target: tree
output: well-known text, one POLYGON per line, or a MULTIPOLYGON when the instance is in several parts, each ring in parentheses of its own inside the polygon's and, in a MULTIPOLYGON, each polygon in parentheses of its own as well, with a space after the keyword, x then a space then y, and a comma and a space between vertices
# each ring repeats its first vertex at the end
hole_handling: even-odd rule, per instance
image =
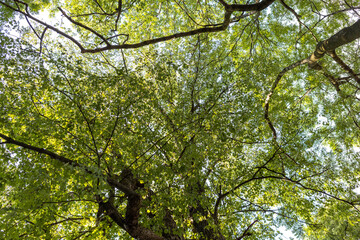
POLYGON ((301 239, 358 239, 359 195, 355 190, 359 183, 360 159, 358 153, 360 124, 358 39, 360 35, 359 8, 354 1, 273 1, 112 1, 98 0, 34 1, 0 0, 3 26, 1 30, 0 146, 1 156, 0 186, 1 190, 0 236, 4 239, 189 239, 273 239, 281 234, 277 228, 285 226, 301 239), (16 38, 11 27, 21 33, 16 38), (43 14, 49 14, 49 19, 41 19, 43 14))

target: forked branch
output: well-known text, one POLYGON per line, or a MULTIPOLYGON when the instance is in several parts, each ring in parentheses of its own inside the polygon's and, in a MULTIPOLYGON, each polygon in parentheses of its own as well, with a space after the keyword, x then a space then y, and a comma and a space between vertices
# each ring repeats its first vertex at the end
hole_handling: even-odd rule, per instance
MULTIPOLYGON (((135 43, 126 44, 125 42, 121 44, 113 44, 108 41, 110 38, 103 35, 86 25, 74 20, 71 16, 67 15, 63 9, 58 8, 67 19, 74 24, 92 33, 102 40, 102 43, 106 43, 104 47, 86 48, 82 43, 60 29, 44 22, 29 13, 27 4, 19 0, 12 0, 18 7, 14 7, 3 1, 0 1, 1 5, 21 14, 30 19, 42 25, 48 29, 52 30, 76 44, 82 53, 94 53, 111 50, 122 49, 133 49, 171 40, 174 39, 187 37, 197 35, 203 33, 207 33, 218 32, 226 30, 232 21, 231 18, 232 13, 237 11, 246 12, 258 11, 259 12, 271 5, 276 0, 266 0, 253 4, 228 4, 224 1, 219 1, 224 7, 224 20, 220 23, 191 30, 168 35, 156 38, 146 40, 135 43), (19 4, 25 5, 26 12, 20 9, 19 4)), ((115 29, 117 29, 117 25, 121 14, 122 2, 119 0, 118 13, 115 23, 115 29)))
MULTIPOLYGON (((344 28, 326 40, 318 43, 314 52, 307 58, 296 62, 285 68, 279 73, 270 90, 266 97, 264 108, 265 108, 264 117, 272 132, 273 138, 275 141, 277 138, 277 133, 275 128, 272 122, 269 117, 269 104, 272 96, 279 82, 285 73, 291 70, 300 65, 307 63, 310 68, 317 70, 322 70, 322 67, 317 62, 327 53, 344 69, 350 73, 360 85, 360 80, 356 73, 348 66, 336 55, 335 50, 337 48, 353 41, 360 38, 360 19, 352 25, 344 28)), ((338 92, 340 90, 337 83, 331 80, 338 92)), ((328 75, 325 76, 329 77, 328 75)))

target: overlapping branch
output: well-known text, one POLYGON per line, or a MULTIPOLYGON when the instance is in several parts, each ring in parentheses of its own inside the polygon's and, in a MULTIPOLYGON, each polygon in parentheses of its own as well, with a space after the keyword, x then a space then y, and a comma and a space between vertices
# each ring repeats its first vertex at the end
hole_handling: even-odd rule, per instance
MULTIPOLYGON (((104 208, 108 216, 117 224, 125 230, 132 236, 138 239, 143 240, 165 240, 163 237, 159 236, 155 233, 149 229, 145 228, 140 225, 138 220, 139 216, 139 212, 141 205, 141 195, 136 192, 134 187, 120 182, 113 176, 102 176, 107 180, 108 184, 116 188, 127 195, 128 201, 125 219, 118 211, 117 208, 113 206, 110 202, 104 202, 100 201, 100 203, 104 208)), ((65 157, 43 148, 36 147, 32 145, 16 140, 4 134, 0 133, 0 137, 5 140, 2 144, 12 144, 38 153, 47 155, 51 158, 64 164, 79 168, 90 174, 95 174, 90 168, 75 161, 65 157)))
MULTIPOLYGON (((307 63, 310 68, 317 70, 323 70, 322 66, 317 62, 327 53, 344 69, 349 72, 354 79, 360 84, 360 79, 355 72, 338 57, 335 52, 335 49, 339 47, 349 43, 359 38, 360 38, 360 19, 352 25, 344 28, 326 40, 322 41, 318 43, 315 50, 308 58, 300 60, 283 69, 278 75, 273 84, 269 92, 266 97, 264 107, 264 117, 268 125, 272 132, 273 138, 275 141, 277 138, 277 133, 275 128, 269 116, 269 106, 271 98, 279 82, 285 73, 291 70, 300 65, 307 63)), ((336 81, 328 74, 324 73, 324 75, 331 79, 332 83, 338 91, 340 90, 336 81)))
MULTIPOLYGON (((238 11, 246 12, 257 11, 261 11, 271 5, 275 0, 265 0, 261 2, 253 4, 228 4, 222 0, 218 1, 225 7, 224 15, 224 19, 222 23, 212 25, 187 31, 181 32, 134 43, 111 44, 108 38, 86 25, 75 20, 68 16, 63 9, 59 8, 63 15, 72 23, 92 33, 101 39, 106 46, 103 47, 89 48, 84 47, 82 43, 73 37, 61 30, 37 18, 30 14, 27 3, 17 0, 12 0, 18 7, 16 8, 1 0, 0 4, 14 11, 19 13, 32 20, 42 25, 46 28, 52 30, 76 44, 82 53, 94 53, 111 50, 124 49, 133 49, 171 40, 174 39, 187 37, 197 35, 203 33, 207 33, 218 32, 226 30, 232 21, 231 16, 233 12, 238 11), (23 4, 26 10, 22 11, 18 4, 23 4)), ((120 0, 118 12, 120 14, 122 5, 120 0)), ((116 22, 116 27, 119 18, 118 14, 116 22)), ((42 35, 41 42, 43 37, 42 35)))

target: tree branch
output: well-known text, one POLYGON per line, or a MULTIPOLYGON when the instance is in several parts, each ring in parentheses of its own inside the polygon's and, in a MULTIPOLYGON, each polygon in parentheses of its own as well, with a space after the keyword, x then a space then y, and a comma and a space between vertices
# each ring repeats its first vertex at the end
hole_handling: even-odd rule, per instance
POLYGON ((117 14, 118 12, 117 17, 115 21, 115 31, 117 31, 118 23, 118 22, 120 18, 120 16, 122 12, 122 0, 118 0, 118 5, 117 14))
POLYGON ((318 43, 315 50, 312 54, 308 59, 309 61, 308 63, 310 68, 312 68, 316 65, 317 61, 323 57, 326 52, 332 52, 337 48, 353 41, 360 37, 360 19, 357 21, 352 25, 344 28, 326 40, 322 41, 318 43))
MULTIPOLYGON (((0 1, 0 5, 1 4, 6 7, 27 17, 44 26, 52 30, 68 39, 74 43, 79 47, 81 51, 84 51, 85 49, 78 41, 71 36, 60 30, 38 19, 27 13, 13 7, 2 1, 0 1)), ((15 0, 13 1, 18 2, 22 3, 22 2, 15 0)))
MULTIPOLYGON (((245 5, 239 4, 232 4, 230 5, 221 0, 220 3, 225 6, 224 22, 210 26, 209 26, 188 31, 182 32, 177 33, 166 36, 151 39, 143 41, 136 43, 128 44, 122 43, 124 44, 113 45, 108 42, 108 38, 102 35, 93 29, 85 25, 74 20, 63 11, 60 7, 58 8, 66 18, 74 24, 87 30, 91 32, 101 39, 106 45, 105 47, 101 47, 90 49, 85 48, 79 41, 67 34, 61 30, 50 25, 38 19, 33 16, 27 11, 25 12, 15 8, 4 2, 0 0, 0 4, 31 19, 36 22, 52 30, 68 39, 77 45, 82 53, 95 53, 109 50, 126 49, 131 49, 138 48, 149 45, 167 41, 178 38, 181 38, 195 35, 203 33, 207 33, 223 31, 228 27, 231 21, 231 16, 234 11, 260 11, 266 8, 272 4, 276 0, 265 0, 259 3, 245 5)), ((22 2, 18 0, 12 0, 16 3, 27 4, 22 2)), ((118 16, 122 10, 118 9, 118 16)), ((121 7, 121 1, 119 1, 119 8, 121 7)), ((117 17, 116 24, 118 20, 117 17)))
MULTIPOLYGON (((133 237, 140 240, 166 240, 151 230, 141 226, 139 222, 140 215, 140 211, 142 199, 141 195, 135 192, 136 189, 143 186, 139 186, 139 182, 133 175, 130 169, 124 169, 120 176, 121 181, 113 181, 117 187, 120 183, 122 188, 125 187, 132 191, 128 193, 125 193, 127 198, 127 203, 125 215, 124 219, 110 201, 103 203, 103 207, 107 213, 118 225, 122 227, 133 237)), ((113 180, 113 178, 108 180, 109 181, 113 180)))
POLYGON ((263 10, 272 4, 276 0, 265 0, 259 3, 251 4, 228 4, 224 1, 223 0, 219 0, 220 3, 224 6, 227 11, 232 11, 230 12, 237 11, 261 11, 263 10))
MULTIPOLYGON (((121 227, 126 231, 133 237, 139 240, 165 240, 164 238, 158 235, 152 231, 139 225, 138 222, 133 222, 125 217, 125 218, 120 214, 116 208, 111 202, 107 201, 108 202, 100 202, 101 207, 105 210, 105 212, 115 223, 121 227)), ((133 202, 131 201, 135 199, 131 199, 128 203, 127 209, 132 208, 128 205, 130 204, 131 207, 132 204, 136 205, 141 203, 137 201, 133 202)))
MULTIPOLYGON (((84 169, 87 173, 91 174, 95 173, 87 167, 74 161, 43 148, 39 148, 19 141, 13 139, 5 135, 0 133, 0 137, 6 140, 7 141, 3 143, 5 144, 13 144, 24 148, 30 150, 37 152, 41 154, 44 154, 55 160, 56 160, 64 164, 68 164, 72 166, 77 167, 84 169)), ((128 195, 138 195, 137 193, 118 181, 111 177, 107 177, 107 181, 110 185, 115 187, 119 190, 123 192, 128 195)))
POLYGON ((296 68, 296 67, 308 62, 308 59, 304 59, 298 61, 293 64, 289 65, 289 66, 284 68, 278 75, 271 88, 269 92, 266 97, 265 104, 264 109, 265 107, 265 110, 264 117, 270 128, 273 134, 273 139, 276 140, 277 138, 277 134, 275 129, 269 117, 269 104, 272 96, 277 86, 284 74, 293 69, 296 68))
POLYGON ((317 37, 315 35, 307 25, 302 22, 300 18, 302 17, 292 8, 285 3, 284 0, 280 0, 281 4, 294 15, 297 20, 299 24, 299 31, 301 31, 301 26, 304 26, 313 37, 316 41, 318 41, 317 37))
POLYGON ((224 193, 220 193, 218 196, 217 200, 214 207, 214 214, 213 214, 215 222, 218 222, 218 210, 220 206, 222 200, 231 193, 242 186, 254 180, 264 179, 268 177, 264 177, 256 178, 256 176, 260 171, 263 168, 269 163, 273 160, 274 160, 280 148, 277 148, 276 150, 269 159, 267 159, 265 163, 261 166, 257 168, 256 172, 254 173, 252 177, 240 183, 236 186, 234 187, 230 190, 224 193))
POLYGON ((89 31, 93 33, 101 39, 104 41, 107 46, 110 46, 110 44, 107 39, 108 38, 106 38, 93 29, 81 23, 74 20, 66 14, 64 10, 59 7, 58 8, 65 17, 72 23, 89 31))
POLYGON ((46 155, 53 159, 65 164, 68 164, 72 166, 81 168, 85 170, 87 172, 92 174, 93 172, 90 170, 85 166, 67 158, 59 155, 48 150, 43 148, 39 148, 22 142, 15 140, 12 138, 0 133, 0 137, 6 140, 7 141, 5 143, 9 144, 13 144, 24 148, 30 150, 46 155))
POLYGON ((360 79, 357 75, 343 60, 336 54, 335 50, 328 52, 331 57, 346 71, 354 78, 359 85, 360 85, 360 79))
POLYGON ((43 41, 45 34, 48 28, 49 27, 45 27, 40 37, 40 50, 39 51, 41 56, 42 51, 43 41))
MULTIPOLYGON (((108 176, 107 181, 110 184, 126 194, 128 198, 128 201, 125 220, 113 205, 109 202, 101 203, 109 216, 114 222, 124 229, 129 232, 130 235, 138 239, 143 240, 165 240, 163 237, 159 236, 150 230, 139 225, 138 219, 139 217, 139 212, 141 205, 141 196, 132 189, 131 186, 127 186, 108 176)), ((36 147, 13 139, 5 135, 0 133, 0 137, 6 140, 5 144, 13 144, 24 148, 30 150, 43 154, 47 155, 51 158, 59 161, 59 162, 84 169, 88 173, 93 174, 93 172, 86 167, 74 161, 45 149, 36 147)))
POLYGON ((249 233, 250 228, 257 222, 259 221, 257 220, 256 220, 252 222, 247 228, 240 237, 236 238, 236 240, 240 240, 247 236, 248 236, 252 235, 249 233))
POLYGON ((112 45, 98 48, 90 49, 84 49, 80 51, 83 53, 95 53, 103 51, 111 50, 124 49, 131 49, 138 48, 149 45, 167 41, 174 39, 186 37, 196 35, 202 33, 206 33, 223 31, 224 30, 229 26, 230 22, 231 12, 226 12, 225 14, 223 23, 219 26, 215 27, 209 27, 199 28, 197 29, 184 32, 177 33, 170 35, 143 41, 138 43, 126 44, 112 45))

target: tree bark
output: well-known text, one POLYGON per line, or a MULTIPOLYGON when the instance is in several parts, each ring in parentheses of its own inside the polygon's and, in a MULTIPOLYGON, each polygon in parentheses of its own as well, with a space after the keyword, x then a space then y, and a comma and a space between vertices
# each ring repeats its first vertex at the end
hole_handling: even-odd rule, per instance
MULTIPOLYGON (((69 16, 60 7, 59 9, 63 15, 72 23, 92 33, 99 38, 106 44, 106 46, 87 49, 82 43, 66 33, 65 32, 38 19, 29 13, 27 3, 17 0, 13 0, 17 5, 21 4, 25 6, 26 11, 22 11, 19 7, 16 8, 3 1, 0 1, 0 5, 4 6, 23 15, 28 18, 42 25, 47 29, 52 30, 76 44, 82 53, 96 53, 109 50, 130 49, 134 49, 174 39, 192 36, 204 33, 210 33, 223 31, 227 29, 231 22, 231 16, 233 12, 242 12, 257 11, 259 12, 270 6, 276 0, 264 0, 261 2, 253 4, 227 4, 224 0, 220 0, 220 2, 225 8, 224 15, 224 19, 222 23, 212 25, 183 32, 176 33, 156 38, 146 40, 135 43, 126 44, 125 41, 121 44, 113 45, 108 42, 108 38, 86 25, 74 20, 69 16)), ((43 35, 40 40, 42 41, 43 35)))
POLYGON ((312 54, 308 59, 309 61, 308 63, 310 68, 316 68, 317 64, 317 61, 323 57, 326 52, 331 52, 333 51, 337 48, 341 46, 349 43, 359 38, 360 38, 360 19, 352 25, 344 28, 326 40, 322 41, 318 43, 315 50, 312 54))

